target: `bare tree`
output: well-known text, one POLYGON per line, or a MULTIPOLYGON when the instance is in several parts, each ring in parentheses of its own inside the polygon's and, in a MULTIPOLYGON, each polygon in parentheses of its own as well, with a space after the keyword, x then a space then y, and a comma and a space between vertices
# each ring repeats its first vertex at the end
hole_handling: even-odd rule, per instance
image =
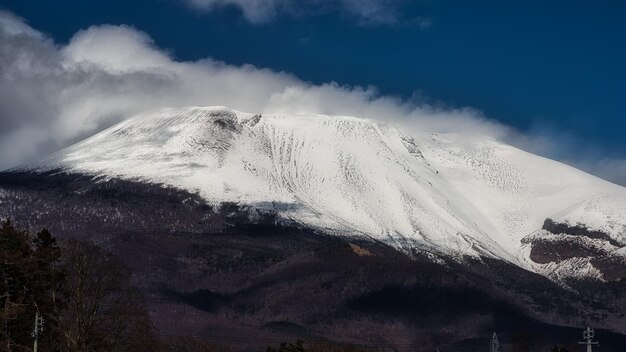
POLYGON ((151 351, 154 347, 152 336, 152 327, 142 295, 132 287, 130 272, 114 257, 97 246, 86 242, 69 241, 64 248, 63 268, 66 275, 65 294, 66 306, 58 312, 58 322, 63 338, 63 349, 72 352, 91 352, 108 351, 112 352, 137 351, 151 351))

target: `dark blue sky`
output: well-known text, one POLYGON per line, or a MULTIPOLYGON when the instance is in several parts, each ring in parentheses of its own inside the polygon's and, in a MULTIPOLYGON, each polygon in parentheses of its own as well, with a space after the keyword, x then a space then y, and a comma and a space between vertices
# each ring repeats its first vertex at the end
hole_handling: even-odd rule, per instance
POLYGON ((232 64, 249 64, 290 72, 305 80, 317 83, 331 81, 351 85, 375 85, 381 93, 408 98, 419 92, 419 97, 429 102, 438 101, 455 107, 470 106, 479 109, 489 117, 514 126, 523 131, 545 128, 571 133, 601 149, 604 156, 622 157, 626 155, 626 143, 623 137, 626 127, 626 1, 469 1, 437 0, 409 2, 397 8, 400 20, 394 24, 366 25, 340 11, 321 11, 308 15, 279 14, 265 24, 250 24, 234 6, 204 13, 186 6, 179 0, 0 0, 0 6, 26 19, 31 26, 48 34, 60 43, 66 43, 77 30, 96 24, 128 24, 148 33, 158 47, 166 49, 178 60, 192 60, 209 57, 232 64), (411 24, 414 18, 427 19, 432 24, 425 30, 411 24))

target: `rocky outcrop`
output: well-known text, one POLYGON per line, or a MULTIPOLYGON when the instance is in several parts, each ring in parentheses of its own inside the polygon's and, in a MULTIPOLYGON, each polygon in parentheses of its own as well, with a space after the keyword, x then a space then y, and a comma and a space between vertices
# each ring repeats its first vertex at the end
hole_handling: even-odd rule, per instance
POLYGON ((543 266, 543 273, 554 280, 575 288, 581 282, 585 282, 589 280, 598 280, 604 282, 617 281, 626 278, 626 253, 622 244, 604 232, 588 228, 580 223, 575 225, 555 221, 551 219, 546 219, 542 229, 521 240, 524 244, 530 247, 530 258, 533 262, 543 266))

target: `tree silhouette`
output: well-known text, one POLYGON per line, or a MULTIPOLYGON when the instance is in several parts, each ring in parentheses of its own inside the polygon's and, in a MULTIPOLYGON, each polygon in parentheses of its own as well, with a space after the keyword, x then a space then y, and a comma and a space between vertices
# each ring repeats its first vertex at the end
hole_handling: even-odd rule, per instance
POLYGON ((0 300, 1 307, 0 312, 2 345, 0 351, 11 351, 17 348, 30 348, 33 341, 31 334, 34 323, 36 312, 48 322, 48 332, 41 336, 51 342, 55 340, 54 332, 56 327, 54 318, 55 304, 60 304, 59 291, 63 281, 63 274, 56 265, 60 257, 60 250, 55 240, 47 230, 42 230, 33 238, 25 231, 18 230, 7 220, 2 223, 0 230, 0 300))
POLYGON ((64 346, 67 351, 83 352, 150 351, 154 350, 154 341, 152 337, 152 327, 142 295, 131 286, 130 272, 114 257, 97 246, 87 242, 69 241, 65 247, 62 267, 67 277, 65 287, 66 306, 59 313, 59 325, 63 335, 64 346))
POLYGON ((93 244, 85 242, 70 241, 59 247, 55 238, 45 229, 32 236, 27 232, 16 229, 8 219, 0 228, 0 352, 31 350, 33 343, 32 333, 36 314, 44 318, 43 333, 39 335, 39 351, 97 352, 154 351, 156 347, 151 324, 142 294, 132 286, 130 272, 115 257, 93 244))

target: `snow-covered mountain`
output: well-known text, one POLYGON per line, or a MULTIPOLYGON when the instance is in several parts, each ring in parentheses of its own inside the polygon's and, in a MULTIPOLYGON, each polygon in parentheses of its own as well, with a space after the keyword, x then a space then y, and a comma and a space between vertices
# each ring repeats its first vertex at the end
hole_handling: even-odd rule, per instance
POLYGON ((234 202, 279 212, 282 217, 341 236, 364 236, 385 242, 406 251, 414 250, 461 259, 465 257, 490 257, 504 260, 531 270, 558 277, 576 270, 602 279, 603 274, 588 256, 571 255, 573 242, 577 251, 584 247, 601 250, 602 254, 624 258, 626 241, 626 189, 561 163, 528 153, 489 137, 464 133, 407 135, 391 126, 353 117, 314 115, 289 116, 248 114, 221 107, 167 109, 157 114, 135 116, 40 162, 22 167, 21 171, 47 171, 61 169, 67 172, 160 183, 198 193, 211 203, 234 202), (557 242, 558 246, 547 248, 546 244, 557 242), (550 258, 556 250, 558 259, 550 258))

